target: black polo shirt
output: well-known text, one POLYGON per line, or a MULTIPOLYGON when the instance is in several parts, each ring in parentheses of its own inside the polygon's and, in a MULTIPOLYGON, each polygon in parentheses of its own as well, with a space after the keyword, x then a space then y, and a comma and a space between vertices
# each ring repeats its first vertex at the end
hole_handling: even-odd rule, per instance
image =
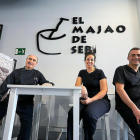
MULTIPOLYGON (((88 93, 88 97, 92 98, 94 96, 100 92, 100 80, 105 79, 106 79, 106 77, 103 71, 99 69, 94 69, 96 70, 90 73, 87 72, 87 70, 81 70, 78 75, 78 77, 81 77, 82 78, 82 82, 83 84, 86 88, 88 93)), ((108 96, 106 95, 102 98, 104 99, 108 99, 108 96)))
MULTIPOLYGON (((114 86, 116 82, 124 84, 124 89, 134 104, 138 106, 140 103, 140 67, 136 73, 132 68, 127 65, 123 65, 125 66, 121 66, 116 69, 113 80, 113 82, 114 86)), ((116 110, 121 109, 125 109, 129 107, 122 101, 120 97, 116 91, 116 88, 115 90, 115 94, 116 106, 116 110)))

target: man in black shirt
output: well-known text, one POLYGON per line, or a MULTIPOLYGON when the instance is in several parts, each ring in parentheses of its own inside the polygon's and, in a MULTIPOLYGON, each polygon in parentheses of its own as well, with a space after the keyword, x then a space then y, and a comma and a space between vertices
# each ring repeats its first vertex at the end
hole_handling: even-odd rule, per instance
MULTIPOLYGON (((49 86, 53 85, 49 83, 50 82, 46 80, 42 73, 37 70, 36 70, 33 68, 37 65, 38 59, 35 55, 29 55, 26 60, 26 66, 23 68, 17 69, 12 72, 5 80, 0 87, 0 120, 6 115, 9 97, 8 97, 2 101, 1 100, 2 98, 7 92, 8 91, 7 84, 26 85, 38 85, 36 84, 49 86)), ((19 95, 18 99, 16 112, 20 117, 21 126, 19 135, 18 136, 17 140, 29 140, 30 138, 31 130, 32 126, 33 108, 33 95, 19 95)))
POLYGON ((115 86, 115 95, 116 105, 116 109, 121 116, 128 125, 131 130, 134 134, 136 140, 140 140, 140 70, 139 66, 140 62, 140 48, 132 48, 129 52, 127 59, 128 59, 129 63, 128 65, 121 66, 116 69, 114 76, 113 83, 115 86))

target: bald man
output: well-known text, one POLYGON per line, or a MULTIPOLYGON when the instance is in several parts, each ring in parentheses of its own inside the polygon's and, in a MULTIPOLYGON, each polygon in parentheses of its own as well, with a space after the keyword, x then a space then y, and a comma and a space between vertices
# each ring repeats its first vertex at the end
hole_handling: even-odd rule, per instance
MULTIPOLYGON (((38 58, 34 55, 29 55, 26 59, 26 66, 22 68, 14 70, 5 80, 0 87, 0 101, 2 98, 7 92, 8 91, 7 84, 26 85, 38 85, 36 84, 42 85, 51 86, 50 82, 46 80, 42 73, 37 70, 34 69, 38 62, 38 58)), ((19 95, 18 99, 16 112, 19 116, 20 118, 21 126, 19 134, 17 140, 30 140, 31 129, 32 127, 33 108, 34 103, 33 100, 34 96, 32 95, 19 95)), ((9 95, 6 99, 0 102, 0 120, 5 116, 7 112, 7 107, 8 105, 9 95)))

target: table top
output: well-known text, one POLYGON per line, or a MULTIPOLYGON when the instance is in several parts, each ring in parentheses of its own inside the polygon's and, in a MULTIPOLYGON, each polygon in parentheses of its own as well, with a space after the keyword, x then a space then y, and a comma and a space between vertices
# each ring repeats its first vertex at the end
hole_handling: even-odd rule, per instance
MULTIPOLYGON (((12 85, 8 84, 7 87, 10 88, 26 89, 45 89, 43 90, 47 89, 51 89, 66 90, 81 90, 81 89, 80 85, 79 87, 77 86, 49 86, 35 85, 12 85)), ((115 89, 108 89, 108 90, 107 94, 110 95, 115 95, 115 89)))
POLYGON ((62 86, 64 87, 60 86, 49 86, 35 85, 14 85, 8 84, 7 87, 10 88, 28 88, 41 89, 75 89, 79 90, 82 88, 79 86, 80 87, 76 86, 62 86))
POLYGON ((74 94, 74 90, 76 94, 79 93, 80 89, 81 91, 81 87, 74 87, 76 86, 70 87, 66 87, 66 86, 64 87, 60 86, 62 87, 58 86, 50 86, 34 85, 10 85, 10 84, 6 86, 9 88, 11 88, 10 94, 12 90, 17 90, 13 92, 16 92, 16 94, 21 95, 53 95, 58 96, 56 95, 61 96, 73 96, 74 94))

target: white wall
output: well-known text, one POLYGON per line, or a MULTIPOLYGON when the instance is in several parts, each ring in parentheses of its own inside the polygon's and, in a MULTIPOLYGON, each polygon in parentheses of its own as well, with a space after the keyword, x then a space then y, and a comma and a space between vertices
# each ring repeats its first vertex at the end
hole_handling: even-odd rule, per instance
MULTIPOLYGON (((129 50, 133 47, 139 46, 140 42, 140 38, 138 18, 137 9, 135 0, 118 0, 120 1, 112 0, 76 0, 78 1, 73 0, 69 1, 63 0, 40 0, 42 1, 36 0, 10 0, 8 1, 0 0, 0 24, 4 25, 1 39, 0 44, 0 52, 18 60, 17 63, 17 68, 24 66, 26 57, 27 55, 32 54, 37 55, 39 59, 39 63, 35 68, 40 70, 48 80, 53 81, 57 85, 70 86, 74 86, 77 75, 80 70, 85 68, 84 63, 84 54, 71 54, 71 47, 75 45, 70 41, 73 35, 87 35, 87 43, 85 44, 76 43, 76 45, 96 45, 97 51, 97 57, 96 66, 104 71, 108 81, 108 85, 109 89, 113 89, 112 81, 115 69, 121 65, 127 64, 127 55, 129 50), (37 50, 36 39, 36 35, 38 31, 45 29, 50 29, 55 28, 61 17, 70 19, 68 21, 64 21, 60 26, 59 31, 55 35, 61 35, 65 33, 67 36, 60 40, 54 41, 50 41, 42 40, 42 45, 46 45, 46 51, 54 52, 56 51, 60 51, 63 53, 60 55, 46 55, 41 53, 37 50), (72 24, 72 17, 82 17, 85 24, 77 25, 75 26, 81 26, 85 32, 89 26, 92 26, 97 33, 97 26, 102 25, 102 32, 99 34, 88 34, 84 33, 72 34, 72 30, 75 25, 72 24), (26 55, 24 56, 19 56, 15 55, 15 48, 26 48, 26 55), (123 25, 126 27, 126 31, 123 33, 117 33, 115 30, 118 25, 123 25), (103 32, 109 24, 115 32, 106 34, 103 32)), ((66 107, 70 100, 66 98, 67 104, 63 103, 61 105, 61 112, 66 115, 65 111, 69 110, 66 107)), ((61 119, 66 121, 66 117, 62 115, 61 119)), ((56 102, 55 106, 58 100, 54 99, 56 102)), ((44 115, 43 119, 46 120, 44 115)))
POLYGON ((140 25, 140 1, 138 0, 136 0, 137 10, 139 22, 139 27, 140 25))
MULTIPOLYGON (((62 0, 58 1, 54 0, 50 1, 45 0, 39 1, 35 0, 33 1, 21 0, 7 3, 3 1, 0 5, 0 16, 1 22, 4 26, 2 36, 0 43, 0 51, 18 60, 17 67, 21 67, 25 64, 25 60, 26 56, 14 56, 15 48, 26 48, 26 55, 31 54, 36 54, 39 58, 39 63, 36 68, 43 72, 47 79, 54 82, 57 85, 61 85, 68 86, 74 85, 77 75, 80 69, 85 68, 83 60, 85 55, 81 54, 71 54, 71 47, 75 45, 71 43, 72 35, 76 35, 71 33, 73 29, 74 25, 72 25, 72 17, 83 17, 85 24, 81 25, 85 31, 90 25, 97 31, 97 26, 101 25, 104 31, 109 24, 114 30, 118 25, 122 25, 126 26, 126 30, 124 33, 120 34, 116 32, 112 33, 88 34, 79 34, 79 36, 83 35, 87 36, 87 45, 96 45, 97 49, 97 60, 96 64, 98 68, 103 69, 107 77, 108 81, 109 88, 113 88, 112 81, 113 74, 116 67, 127 63, 126 57, 129 49, 135 46, 139 46, 139 31, 138 20, 137 15, 136 4, 134 0, 120 0, 122 1, 109 0, 103 1, 105 0, 96 1, 98 0, 90 0, 86 1, 82 0, 72 1, 66 1, 62 0), (58 22, 60 17, 68 18, 71 21, 64 21, 60 26, 59 32, 55 36, 60 35, 65 33, 68 35, 64 38, 53 42, 46 41, 47 49, 53 52, 54 48, 56 51, 60 51, 63 53, 61 55, 51 56, 45 55, 41 53, 37 50, 36 43, 36 35, 39 30, 54 28, 58 22)), ((77 43, 76 45, 85 45, 83 44, 77 43)))

